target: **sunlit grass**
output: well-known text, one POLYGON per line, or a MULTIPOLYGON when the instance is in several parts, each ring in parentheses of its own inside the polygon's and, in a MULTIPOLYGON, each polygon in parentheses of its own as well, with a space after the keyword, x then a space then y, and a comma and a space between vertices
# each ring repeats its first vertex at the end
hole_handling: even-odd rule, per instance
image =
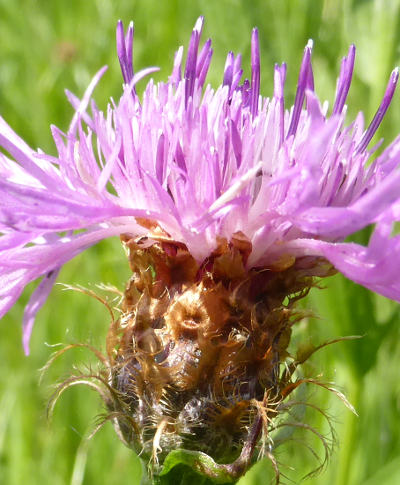
MULTIPOLYGON (((314 65, 317 91, 322 99, 332 100, 341 59, 351 42, 358 48, 354 81, 349 98, 350 117, 362 108, 368 122, 380 101, 391 69, 399 63, 400 1, 290 0, 275 2, 256 0, 249 2, 235 0, 205 1, 59 0, 55 1, 23 0, 0 0, 0 113, 32 146, 54 151, 48 126, 53 122, 65 130, 73 113, 64 96, 64 88, 82 94, 92 75, 105 63, 110 68, 96 90, 96 100, 103 109, 111 95, 118 99, 121 82, 115 51, 115 25, 118 18, 135 21, 134 63, 139 68, 157 64, 162 68, 156 79, 168 77, 175 47, 187 41, 194 21, 200 13, 206 16, 204 38, 211 36, 214 42, 214 57, 210 80, 215 86, 221 78, 226 52, 231 49, 242 52, 248 60, 251 27, 259 26, 262 52, 262 93, 271 93, 273 63, 288 62, 287 94, 293 97, 302 50, 309 37, 314 39, 314 65)), ((86 439, 102 409, 99 400, 90 390, 75 388, 65 394, 56 407, 53 420, 49 423, 46 417, 46 405, 51 393, 51 385, 68 374, 75 364, 80 368, 96 364, 84 350, 73 350, 56 362, 40 386, 38 372, 59 343, 88 342, 103 349, 108 322, 107 312, 100 304, 84 295, 57 286, 38 317, 31 344, 32 354, 27 359, 22 353, 20 321, 30 291, 25 292, 20 302, 2 321, 0 328, 0 483, 8 485, 65 484, 77 485, 139 483, 141 470, 138 459, 119 442, 108 423, 89 443, 86 439)), ((398 306, 337 276, 325 282, 326 290, 313 290, 307 302, 318 317, 299 327, 299 338, 320 342, 340 336, 363 335, 361 340, 340 343, 322 350, 312 359, 313 370, 325 380, 334 381, 356 407, 359 418, 350 413, 336 397, 324 390, 315 391, 314 401, 332 416, 338 436, 335 451, 324 472, 306 483, 344 485, 394 485, 400 482, 400 384, 398 371, 400 360, 400 322, 398 306)), ((130 272, 118 240, 103 243, 75 259, 62 270, 58 281, 69 284, 94 285, 98 283, 110 283, 121 289, 130 272)), ((296 482, 318 464, 307 449, 295 442, 281 448, 278 455, 284 473, 296 482)), ((379 135, 390 141, 400 129, 400 98, 397 93, 379 135)), ((264 484, 272 474, 271 467, 266 460, 255 467, 243 480, 243 484, 264 484)), ((318 448, 314 439, 300 432, 298 437, 318 448)), ((309 420, 315 426, 324 426, 321 418, 316 415, 309 420)))

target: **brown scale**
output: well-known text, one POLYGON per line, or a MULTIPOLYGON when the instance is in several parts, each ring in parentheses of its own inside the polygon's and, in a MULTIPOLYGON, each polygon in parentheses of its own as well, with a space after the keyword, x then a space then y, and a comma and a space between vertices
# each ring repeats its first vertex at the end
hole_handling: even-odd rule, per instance
MULTIPOLYGON (((121 430, 127 440, 141 456, 160 464, 168 452, 179 447, 205 452, 220 463, 239 459, 251 436, 257 441, 254 428, 257 424, 258 409, 269 401, 267 418, 273 416, 282 397, 282 390, 288 383, 288 375, 282 372, 281 365, 286 359, 292 324, 301 317, 292 308, 293 301, 303 296, 312 285, 306 262, 286 258, 279 267, 246 269, 245 265, 251 250, 251 244, 242 233, 236 234, 229 243, 223 239, 208 260, 200 266, 182 244, 171 242, 165 234, 159 233, 155 244, 144 248, 140 242, 122 238, 127 249, 133 275, 127 285, 122 306, 122 317, 110 327, 107 349, 112 368, 112 387, 118 391, 124 410, 136 424, 142 435, 137 437, 121 417, 121 430)), ((146 228, 157 230, 146 221, 146 228)))

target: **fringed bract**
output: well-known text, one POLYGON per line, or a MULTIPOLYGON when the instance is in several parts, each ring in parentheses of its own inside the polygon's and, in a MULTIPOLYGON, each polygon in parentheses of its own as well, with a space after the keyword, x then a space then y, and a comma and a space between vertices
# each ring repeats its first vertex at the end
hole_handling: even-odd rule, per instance
POLYGON ((124 438, 142 458, 156 466, 162 463, 169 452, 178 448, 206 453, 218 463, 232 463, 239 460, 245 448, 250 448, 249 460, 262 433, 268 434, 269 423, 278 413, 279 404, 297 385, 290 382, 297 363, 289 367, 284 365, 293 324, 304 315, 293 307, 294 302, 305 295, 313 284, 312 271, 306 257, 299 260, 284 258, 273 267, 246 269, 246 260, 251 251, 251 244, 242 233, 237 233, 230 242, 221 239, 217 250, 200 266, 183 245, 162 239, 148 247, 139 242, 123 237, 133 274, 127 285, 122 305, 122 317, 111 324, 107 342, 107 350, 112 370, 111 384, 120 397, 117 411, 123 408, 129 419, 117 418, 124 438), (134 428, 129 424, 132 420, 136 423, 134 428))

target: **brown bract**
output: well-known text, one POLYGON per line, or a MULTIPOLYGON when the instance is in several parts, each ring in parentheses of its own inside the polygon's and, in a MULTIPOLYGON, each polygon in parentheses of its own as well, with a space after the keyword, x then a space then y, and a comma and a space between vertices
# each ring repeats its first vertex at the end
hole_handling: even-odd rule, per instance
MULTIPOLYGON (((291 374, 283 364, 289 355, 287 350, 293 325, 303 315, 293 309, 293 303, 307 293, 312 284, 309 265, 294 259, 283 258, 282 263, 269 268, 245 268, 252 245, 242 233, 237 233, 229 242, 221 239, 215 252, 199 266, 183 244, 170 241, 166 235, 159 233, 150 247, 126 237, 121 238, 128 252, 132 276, 126 287, 120 319, 112 324, 109 331, 107 349, 112 371, 112 386, 119 396, 120 427, 126 441, 144 458, 156 465, 161 464, 168 453, 177 448, 205 452, 219 463, 238 462, 246 449, 246 460, 250 462, 259 437, 268 432, 269 421, 278 413, 278 405, 289 392, 291 374)), ((158 228, 145 221, 149 230, 156 232, 158 228)), ((241 466, 238 473, 242 473, 247 466, 241 466)))

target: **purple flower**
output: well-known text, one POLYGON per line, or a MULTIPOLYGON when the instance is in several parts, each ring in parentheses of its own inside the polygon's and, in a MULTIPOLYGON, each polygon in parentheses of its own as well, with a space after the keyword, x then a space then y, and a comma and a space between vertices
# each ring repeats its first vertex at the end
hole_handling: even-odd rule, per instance
POLYGON ((58 153, 57 158, 32 149, 0 118, 0 144, 10 157, 0 154, 0 317, 9 310, 29 282, 43 277, 24 312, 24 346, 26 353, 35 315, 46 299, 62 265, 93 244, 110 236, 146 237, 148 242, 166 240, 183 243, 198 262, 207 260, 222 238, 230 241, 233 235, 241 233, 252 243, 247 266, 284 269, 301 257, 316 277, 326 274, 326 260, 350 279, 390 298, 400 300, 400 235, 392 235, 393 225, 400 217, 400 138, 396 139, 380 156, 370 161, 373 150, 367 149, 391 101, 398 79, 398 69, 392 72, 381 105, 369 126, 365 129, 362 112, 352 123, 347 124, 345 103, 353 72, 355 49, 352 45, 342 63, 332 110, 328 117, 328 105, 321 105, 315 93, 311 62, 312 42, 305 47, 294 105, 289 109, 285 106, 284 91, 286 64, 274 66, 274 96, 267 98, 260 96, 260 55, 257 29, 252 30, 251 79, 242 81, 241 55, 228 54, 221 86, 214 89, 205 83, 212 55, 210 39, 199 49, 203 18, 199 18, 192 32, 184 68, 182 64, 183 48, 176 52, 172 72, 167 82, 156 84, 150 79, 140 100, 135 89, 137 82, 157 69, 151 68, 135 73, 132 66, 133 24, 125 34, 121 21, 117 27, 117 50, 124 81, 123 93, 118 104, 112 102, 105 113, 98 110, 90 96, 106 69, 99 70, 81 100, 66 92, 76 112, 66 134, 53 125, 52 132, 58 153), (371 224, 376 225, 367 247, 344 241, 347 236, 371 224))

